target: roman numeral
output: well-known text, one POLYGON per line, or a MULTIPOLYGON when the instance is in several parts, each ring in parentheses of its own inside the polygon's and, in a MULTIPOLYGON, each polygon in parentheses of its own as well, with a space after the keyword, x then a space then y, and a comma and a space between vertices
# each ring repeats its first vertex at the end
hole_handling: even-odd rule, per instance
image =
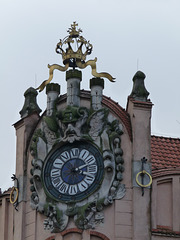
POLYGON ((96 173, 97 171, 97 166, 95 165, 88 165, 88 172, 91 173, 96 173))
POLYGON ((61 169, 63 164, 65 164, 63 163, 65 162, 60 159, 56 159, 53 164, 54 167, 57 168, 61 169))
POLYGON ((63 161, 66 161, 70 159, 70 154, 66 151, 64 152, 59 156, 61 157, 63 161))
POLYGON ((52 169, 51 172, 51 177, 53 178, 60 177, 60 170, 58 169, 52 169))
POLYGON ((85 182, 90 185, 91 184, 94 182, 95 178, 91 176, 86 176, 84 179, 85 182))
POLYGON ((75 195, 76 194, 78 190, 77 185, 70 185, 69 190, 68 191, 69 195, 75 195))
POLYGON ((85 158, 85 162, 89 164, 92 164, 96 161, 93 155, 90 155, 86 160, 85 158))
POLYGON ((79 149, 77 148, 73 148, 70 150, 70 154, 71 158, 77 158, 79 155, 79 149))
POLYGON ((82 193, 84 191, 88 188, 88 184, 84 181, 80 182, 78 185, 79 189, 82 193))
POLYGON ((89 151, 88 151, 84 149, 80 152, 79 157, 80 159, 85 160, 89 155, 89 151))
POLYGON ((62 180, 59 176, 58 178, 54 178, 52 181, 53 186, 56 188, 60 186, 62 182, 62 180))
POLYGON ((64 193, 66 193, 68 189, 69 185, 65 183, 62 183, 59 188, 59 192, 64 193))

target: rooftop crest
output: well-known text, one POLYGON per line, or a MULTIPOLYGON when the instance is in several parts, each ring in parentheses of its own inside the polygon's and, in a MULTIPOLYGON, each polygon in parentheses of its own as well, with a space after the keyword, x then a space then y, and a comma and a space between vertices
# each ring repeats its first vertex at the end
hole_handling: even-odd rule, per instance
POLYGON ((82 31, 78 26, 79 25, 75 22, 72 23, 70 28, 66 31, 70 34, 69 35, 59 41, 56 46, 56 53, 61 54, 64 66, 58 65, 59 64, 48 65, 49 71, 49 79, 44 81, 37 89, 41 92, 47 84, 52 80, 53 76, 53 71, 56 69, 60 71, 65 71, 70 67, 74 68, 72 69, 78 68, 83 69, 90 65, 91 69, 91 72, 93 76, 99 78, 99 77, 103 77, 109 79, 113 83, 115 78, 114 78, 108 73, 105 72, 97 73, 96 69, 96 65, 97 59, 91 60, 86 61, 86 56, 91 54, 93 48, 92 44, 88 41, 81 35, 82 31))

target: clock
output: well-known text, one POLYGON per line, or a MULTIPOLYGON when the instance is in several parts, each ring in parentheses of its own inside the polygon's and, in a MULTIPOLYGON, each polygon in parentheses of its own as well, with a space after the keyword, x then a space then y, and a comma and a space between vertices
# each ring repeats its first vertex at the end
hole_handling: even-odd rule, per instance
POLYGON ((46 194, 53 199, 57 201, 66 202, 71 202, 80 201, 86 198, 94 192, 99 188, 103 179, 104 173, 104 165, 102 156, 99 150, 95 146, 90 143, 86 142, 76 142, 72 143, 69 143, 65 145, 58 147, 49 154, 45 160, 42 173, 42 177, 45 190, 46 194))

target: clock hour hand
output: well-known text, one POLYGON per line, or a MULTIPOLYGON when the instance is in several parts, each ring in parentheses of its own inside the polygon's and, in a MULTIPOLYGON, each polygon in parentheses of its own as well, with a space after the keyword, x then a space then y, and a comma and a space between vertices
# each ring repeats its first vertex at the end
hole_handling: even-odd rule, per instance
POLYGON ((84 171, 80 170, 82 171, 79 171, 79 173, 84 175, 89 176, 94 178, 94 175, 88 172, 84 171))

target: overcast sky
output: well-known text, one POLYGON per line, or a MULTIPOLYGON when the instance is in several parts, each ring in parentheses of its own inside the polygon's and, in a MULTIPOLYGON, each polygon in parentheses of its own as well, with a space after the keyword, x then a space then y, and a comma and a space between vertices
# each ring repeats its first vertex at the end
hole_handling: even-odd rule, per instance
MULTIPOLYGON (((146 75, 145 84, 146 88, 150 93, 149 97, 154 105, 152 113, 152 134, 161 136, 180 137, 180 54, 180 0, 93 0, 89 1, 79 0, 74 1, 48 0, 0 0, 0 66, 1 72, 0 76, 1 90, 0 98, 1 120, 0 129, 1 133, 0 148, 1 157, 0 180, 0 187, 4 190, 13 185, 11 177, 15 170, 15 156, 16 140, 15 131, 12 125, 20 119, 19 113, 24 103, 24 93, 28 87, 37 87, 40 83, 48 78, 48 71, 47 64, 62 64, 61 55, 55 53, 55 48, 58 41, 68 35, 67 30, 75 20, 83 31, 82 35, 93 44, 93 52, 86 60, 97 58, 97 72, 103 71, 108 72, 116 78, 115 84, 105 80, 104 94, 118 102, 122 107, 126 108, 127 97, 132 91, 132 79, 137 70, 143 71, 146 75)), ((61 86, 61 94, 66 93, 65 73, 55 71, 53 82, 58 82, 61 86)), ((90 67, 86 67, 83 71, 83 80, 81 85, 82 89, 89 89, 89 79, 92 78, 90 67)), ((43 112, 46 107, 46 95, 44 90, 38 96, 38 103, 43 112)))

